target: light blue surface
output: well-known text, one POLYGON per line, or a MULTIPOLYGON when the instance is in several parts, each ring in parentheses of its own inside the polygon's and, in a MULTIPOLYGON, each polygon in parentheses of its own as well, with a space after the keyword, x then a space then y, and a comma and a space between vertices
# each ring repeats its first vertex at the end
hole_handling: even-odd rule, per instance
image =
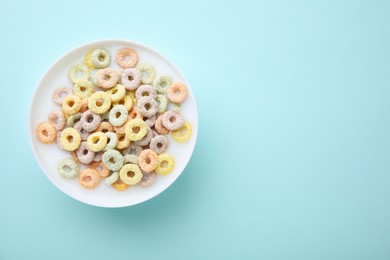
POLYGON ((126 1, 69 3, 35 1, 28 3, 0 1, 1 59, 1 88, 5 96, 1 100, 2 168, 0 186, 0 259, 300 259, 390 259, 390 1, 251 1, 220 2, 199 1, 188 3, 178 1, 149 5, 150 1, 126 1), (104 209, 81 204, 58 191, 42 173, 34 159, 27 139, 27 116, 31 97, 40 78, 51 63, 65 52, 83 43, 104 38, 122 38, 141 42, 161 52, 180 68, 192 86, 199 108, 199 130, 198 143, 192 159, 183 175, 165 192, 148 202, 133 207, 118 209, 104 209))

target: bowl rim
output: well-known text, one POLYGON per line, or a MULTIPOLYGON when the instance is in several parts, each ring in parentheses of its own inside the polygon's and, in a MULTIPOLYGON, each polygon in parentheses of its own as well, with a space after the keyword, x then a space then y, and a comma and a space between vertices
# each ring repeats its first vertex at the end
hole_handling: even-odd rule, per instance
POLYGON ((199 127, 198 109, 195 96, 190 85, 182 72, 177 67, 174 63, 173 63, 165 56, 158 51, 146 45, 136 41, 116 38, 108 38, 91 41, 78 45, 67 51, 50 64, 41 77, 36 85, 34 92, 31 98, 28 114, 28 132, 30 147, 34 156, 35 161, 37 162, 41 170, 44 174, 57 189, 76 201, 89 205, 105 208, 118 208, 134 206, 154 198, 169 188, 179 177, 186 169, 196 147, 199 127), (34 129, 32 119, 32 113, 34 101, 36 100, 38 93, 39 86, 41 86, 43 81, 48 74, 52 67, 74 51, 92 45, 100 45, 109 44, 111 43, 129 45, 137 45, 159 56, 166 62, 176 70, 187 86, 189 86, 193 99, 195 109, 194 114, 197 123, 193 132, 194 144, 193 148, 190 152, 188 159, 182 171, 174 178, 172 182, 161 190, 161 191, 154 194, 150 197, 145 199, 141 199, 135 203, 119 205, 101 205, 97 203, 90 203, 72 195, 69 191, 62 189, 47 172, 39 160, 34 148, 33 141, 33 133, 32 129, 34 129))

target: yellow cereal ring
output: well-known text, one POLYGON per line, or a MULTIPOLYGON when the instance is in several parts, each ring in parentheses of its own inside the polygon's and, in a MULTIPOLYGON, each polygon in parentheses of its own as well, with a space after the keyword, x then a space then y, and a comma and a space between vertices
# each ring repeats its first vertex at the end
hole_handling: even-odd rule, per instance
POLYGON ((132 98, 130 96, 126 95, 124 97, 117 102, 115 102, 112 104, 113 106, 120 105, 124 105, 129 112, 132 108, 133 104, 132 98))
POLYGON ((109 95, 105 92, 101 91, 97 91, 90 96, 88 100, 88 108, 93 112, 97 114, 102 114, 108 110, 110 108, 111 104, 111 99, 109 95))
POLYGON ((87 98, 93 94, 94 90, 93 84, 90 81, 86 80, 80 80, 74 84, 74 94, 78 96, 82 99, 83 99, 87 98))
POLYGON ((118 141, 116 148, 119 149, 123 149, 129 147, 131 142, 129 139, 128 140, 124 134, 121 134, 117 133, 118 141))
POLYGON ((125 87, 123 85, 117 84, 116 86, 106 91, 110 96, 113 103, 114 102, 118 102, 125 97, 126 91, 125 87))
POLYGON ((82 102, 80 97, 76 95, 69 95, 65 97, 62 104, 62 109, 65 114, 70 115, 76 114, 80 109, 82 105, 82 102))
POLYGON ((164 153, 159 155, 158 156, 158 165, 156 169, 155 170, 156 173, 162 175, 166 175, 172 172, 173 169, 175 164, 173 156, 172 156, 169 154, 164 153))
POLYGON ((87 144, 88 148, 89 149, 94 152, 96 152, 100 151, 104 149, 107 143, 107 139, 106 135, 102 132, 95 132, 88 136, 87 140, 87 144))
POLYGON ((191 136, 192 132, 192 126, 188 121, 184 121, 184 123, 179 129, 172 131, 171 135, 174 140, 181 143, 184 142, 188 141, 191 136))
POLYGON ((133 102, 133 108, 136 107, 137 103, 137 100, 135 96, 135 91, 127 91, 128 94, 131 98, 133 102))
POLYGON ((120 179, 125 183, 129 185, 134 185, 141 181, 143 175, 138 165, 134 164, 126 164, 120 169, 119 173, 120 179))
POLYGON ((73 151, 77 149, 80 145, 81 141, 81 136, 79 132, 75 129, 71 127, 68 127, 61 132, 60 139, 60 143, 63 149, 69 151, 73 151))
POLYGON ((55 128, 51 123, 47 122, 43 122, 38 125, 36 130, 36 134, 38 138, 38 140, 45 144, 49 144, 54 142, 56 138, 57 134, 57 132, 55 128))
POLYGON ((91 69, 95 69, 95 68, 92 63, 91 58, 92 52, 95 50, 92 50, 88 52, 85 57, 85 62, 88 68, 91 69))
POLYGON ((119 179, 113 184, 112 185, 115 189, 119 191, 124 191, 128 189, 131 186, 127 184, 122 181, 122 180, 119 179))
POLYGON ((141 119, 133 119, 126 123, 125 130, 125 132, 126 138, 130 140, 131 141, 137 141, 142 139, 147 133, 148 127, 145 122, 141 119))

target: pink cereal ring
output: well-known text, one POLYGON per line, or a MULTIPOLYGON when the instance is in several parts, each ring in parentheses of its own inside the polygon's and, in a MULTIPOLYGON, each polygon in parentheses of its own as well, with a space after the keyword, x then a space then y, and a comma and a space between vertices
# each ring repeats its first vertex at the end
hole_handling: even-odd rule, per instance
POLYGON ((178 82, 180 83, 175 83, 169 86, 167 90, 167 96, 170 101, 177 104, 182 103, 186 98, 188 94, 187 88, 185 84, 178 82))
POLYGON ((63 88, 58 88, 53 94, 53 101, 57 104, 61 106, 65 97, 69 95, 73 95, 73 90, 71 88, 67 87, 61 87, 63 88))
POLYGON ((133 68, 128 68, 123 71, 121 77, 121 82, 124 87, 129 90, 136 90, 139 86, 141 82, 141 74, 137 69, 133 68))
POLYGON ((174 111, 166 111, 162 116, 162 123, 164 127, 170 130, 176 130, 180 128, 184 123, 184 119, 182 115, 178 112, 174 111))
POLYGON ((48 117, 49 122, 54 126, 57 131, 62 130, 66 123, 66 120, 64 114, 59 110, 55 110, 51 112, 48 117))
POLYGON ((118 72, 110 68, 100 69, 96 74, 96 80, 98 84, 101 88, 108 89, 112 88, 113 87, 117 84, 119 79, 119 75, 118 72))
POLYGON ((138 61, 138 56, 134 49, 128 48, 123 48, 119 50, 116 55, 116 60, 119 66, 123 68, 132 68, 136 65, 138 61))

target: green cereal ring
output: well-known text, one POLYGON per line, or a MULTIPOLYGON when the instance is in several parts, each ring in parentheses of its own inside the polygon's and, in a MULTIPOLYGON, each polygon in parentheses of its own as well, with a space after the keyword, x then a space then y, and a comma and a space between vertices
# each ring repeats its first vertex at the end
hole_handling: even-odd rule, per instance
POLYGON ((136 65, 136 69, 140 72, 141 76, 141 82, 144 84, 152 84, 155 77, 155 71, 153 67, 150 64, 144 63, 136 65))
POLYGON ((153 84, 153 85, 158 93, 163 94, 165 94, 166 93, 168 88, 172 83, 172 78, 169 76, 163 75, 165 76, 159 76, 154 79, 153 84))
POLYGON ((79 96, 73 95, 69 95, 64 98, 62 105, 63 112, 68 115, 76 114, 80 109, 82 105, 82 102, 79 96))
POLYGON ((108 67, 110 63, 111 59, 111 56, 109 52, 105 49, 97 49, 93 50, 90 57, 92 65, 96 68, 102 69, 108 67))
POLYGON ((106 135, 102 132, 95 132, 88 136, 87 141, 88 149, 92 151, 97 152, 103 150, 107 143, 107 139, 106 135))
POLYGON ((112 132, 106 132, 105 134, 107 138, 107 144, 105 148, 104 147, 104 151, 111 150, 111 149, 115 149, 118 143, 118 138, 116 134, 112 132))
POLYGON ((84 64, 78 64, 74 65, 69 69, 68 76, 70 80, 72 83, 76 83, 80 80, 88 80, 89 78, 89 68, 84 64))
POLYGON ((111 110, 109 114, 109 122, 114 126, 120 126, 124 124, 127 121, 128 117, 128 112, 125 106, 123 105, 115 105, 111 110))
POLYGON ((124 158, 119 151, 115 150, 107 150, 107 151, 103 153, 102 161, 105 166, 110 170, 115 171, 117 171, 121 169, 124 163, 124 158))
POLYGON ((88 108, 93 112, 97 114, 102 114, 107 111, 108 111, 111 105, 111 100, 110 95, 103 91, 97 91, 90 96, 88 100, 88 108))
POLYGON ((129 185, 134 185, 138 183, 142 178, 143 176, 141 171, 138 165, 132 164, 126 164, 120 169, 119 174, 121 180, 125 183, 129 185))
POLYGON ((167 109, 168 102, 166 97, 164 95, 160 94, 158 94, 156 100, 158 104, 158 108, 157 112, 160 113, 164 113, 167 109))
POLYGON ((116 85, 116 86, 106 91, 110 95, 112 102, 118 102, 125 97, 126 91, 125 87, 123 85, 119 84, 116 85))
POLYGON ((81 141, 81 137, 79 132, 75 129, 70 127, 65 129, 61 132, 60 142, 63 149, 69 151, 73 151, 77 149, 80 145, 81 141))
POLYGON ((139 161, 139 157, 137 155, 133 154, 127 154, 125 155, 124 156, 124 163, 129 163, 138 165, 139 161))
POLYGON ((78 164, 73 160, 69 158, 65 158, 59 162, 58 166, 57 166, 59 174, 65 178, 68 179, 72 179, 76 177, 79 173, 80 169, 78 164))
POLYGON ((133 119, 127 122, 125 126, 125 134, 127 139, 131 141, 137 141, 142 139, 147 133, 148 126, 146 124, 142 119, 133 119))
POLYGON ((79 80, 76 84, 75 82, 74 90, 74 94, 78 96, 82 99, 88 98, 89 96, 93 94, 94 90, 93 84, 90 81, 86 80, 79 80))
POLYGON ((181 104, 177 104, 169 102, 168 103, 167 110, 178 112, 182 111, 181 110, 181 104))
POLYGON ((105 179, 104 183, 109 186, 113 184, 118 180, 119 176, 119 172, 117 171, 113 172, 112 173, 109 177, 105 178, 105 179))
POLYGON ((73 127, 75 123, 79 122, 81 118, 82 114, 83 113, 75 113, 77 114, 70 115, 67 120, 67 124, 69 127, 73 127))

